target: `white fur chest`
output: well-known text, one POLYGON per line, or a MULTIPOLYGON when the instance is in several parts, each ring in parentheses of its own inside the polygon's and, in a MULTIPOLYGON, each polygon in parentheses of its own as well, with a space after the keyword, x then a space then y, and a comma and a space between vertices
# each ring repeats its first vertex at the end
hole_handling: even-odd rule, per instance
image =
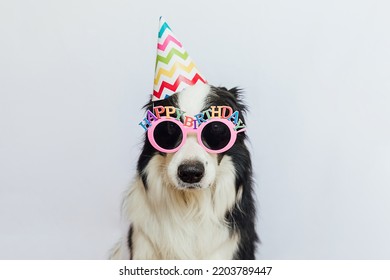
POLYGON ((125 200, 124 211, 133 228, 132 243, 132 259, 232 259, 237 248, 238 236, 230 235, 228 226, 224 221, 225 213, 235 204, 234 174, 230 160, 228 158, 220 164, 218 177, 221 179, 213 187, 195 191, 179 191, 167 186, 163 176, 152 173, 159 169, 154 166, 155 162, 151 162, 148 177, 148 190, 144 187, 139 177, 130 190, 125 200))

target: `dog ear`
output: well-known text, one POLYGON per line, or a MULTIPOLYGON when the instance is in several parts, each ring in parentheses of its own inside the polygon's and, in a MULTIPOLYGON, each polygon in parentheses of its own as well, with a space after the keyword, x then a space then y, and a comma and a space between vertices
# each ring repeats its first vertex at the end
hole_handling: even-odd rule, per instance
MULTIPOLYGON (((247 110, 247 106, 244 101, 243 95, 243 91, 242 89, 238 87, 234 87, 230 89, 228 89, 225 87, 212 87, 216 96, 224 98, 226 103, 233 108, 242 112, 246 112, 247 110)), ((219 105, 220 99, 211 97, 210 100, 209 100, 211 104, 215 105, 219 105)))
POLYGON ((241 100, 242 91, 243 90, 238 87, 234 87, 230 89, 228 89, 225 87, 217 87, 218 90, 228 92, 234 96, 237 100, 241 100))
POLYGON ((235 98, 240 99, 242 91, 241 89, 237 87, 234 87, 232 88, 228 90, 226 90, 235 96, 235 98))

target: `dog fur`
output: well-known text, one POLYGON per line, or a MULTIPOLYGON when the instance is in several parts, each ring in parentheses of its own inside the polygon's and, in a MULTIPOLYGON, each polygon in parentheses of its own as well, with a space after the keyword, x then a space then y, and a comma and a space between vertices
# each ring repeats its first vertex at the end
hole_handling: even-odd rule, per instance
MULTIPOLYGON (((137 174, 123 201, 122 212, 126 224, 126 232, 111 252, 110 259, 254 259, 258 238, 255 228, 255 220, 256 216, 252 177, 251 157, 246 145, 246 133, 238 133, 236 142, 229 150, 221 154, 209 154, 198 143, 195 135, 189 134, 186 142, 181 149, 174 153, 165 154, 154 149, 146 137, 137 165, 137 174), (178 176, 178 166, 184 163, 195 161, 202 164, 205 169, 203 178, 196 184, 184 183, 178 176)), ((246 108, 242 101, 240 90, 236 88, 230 89, 199 84, 188 88, 166 99, 147 104, 144 108, 151 109, 155 106, 173 106, 185 111, 187 116, 192 116, 212 106, 224 105, 229 106, 238 111, 243 122, 246 108)))

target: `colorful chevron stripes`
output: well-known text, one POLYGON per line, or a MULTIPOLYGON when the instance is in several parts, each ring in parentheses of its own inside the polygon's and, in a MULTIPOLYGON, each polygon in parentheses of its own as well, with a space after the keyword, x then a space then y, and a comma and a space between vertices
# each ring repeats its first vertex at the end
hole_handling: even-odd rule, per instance
POLYGON ((200 81, 204 83, 206 83, 206 82, 199 74, 195 74, 195 75, 192 80, 187 79, 185 76, 180 75, 176 80, 174 84, 170 84, 164 81, 163 81, 159 91, 158 92, 154 91, 153 94, 155 96, 160 99, 163 99, 161 98, 160 98, 164 90, 168 89, 174 92, 183 90, 186 86, 182 88, 179 89, 179 86, 183 83, 187 84, 188 85, 193 85, 200 81))
POLYGON ((161 24, 161 23, 163 19, 164 18, 160 17, 160 26, 161 26, 159 31, 158 37, 161 38, 163 34, 165 32, 165 28, 166 29, 172 30, 171 29, 165 21, 162 25, 161 24))
POLYGON ((199 72, 195 64, 183 47, 181 43, 175 36, 166 21, 161 16, 160 21, 160 27, 158 35, 157 53, 155 69, 154 87, 152 101, 164 99, 186 88, 186 87, 194 85, 198 83, 206 83, 205 79, 199 72))
POLYGON ((171 41, 172 42, 179 46, 180 47, 182 47, 181 43, 176 39, 173 36, 169 35, 166 39, 163 44, 158 44, 158 49, 162 50, 163 52, 171 41))
POLYGON ((163 75, 167 77, 172 78, 178 69, 178 68, 188 73, 192 71, 192 69, 196 67, 193 61, 192 63, 192 60, 188 66, 186 66, 180 62, 175 62, 170 70, 168 70, 160 68, 156 74, 156 77, 154 81, 154 84, 157 85, 159 81, 161 76, 163 75))
POLYGON ((167 56, 166 57, 161 55, 157 55, 156 62, 156 68, 159 61, 165 64, 168 64, 174 56, 177 56, 173 59, 181 58, 184 61, 189 57, 187 52, 181 53, 179 50, 175 49, 171 49, 167 56))

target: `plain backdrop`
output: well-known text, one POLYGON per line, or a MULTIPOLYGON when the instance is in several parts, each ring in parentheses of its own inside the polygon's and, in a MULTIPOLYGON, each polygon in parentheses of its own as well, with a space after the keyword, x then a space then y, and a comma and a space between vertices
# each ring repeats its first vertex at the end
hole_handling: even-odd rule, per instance
POLYGON ((258 259, 390 259, 390 58, 390 5, 388 1, 333 0, 321 1, 298 0, 220 1, 200 0, 196 1, 68 0, 0 0, 0 259, 107 259, 109 249, 121 235, 120 206, 122 195, 132 180, 143 134, 138 124, 143 115, 141 108, 147 101, 152 91, 159 16, 164 16, 205 77, 212 85, 243 88, 250 111, 247 122, 255 174, 258 215, 257 227, 262 241, 257 254, 258 259))

